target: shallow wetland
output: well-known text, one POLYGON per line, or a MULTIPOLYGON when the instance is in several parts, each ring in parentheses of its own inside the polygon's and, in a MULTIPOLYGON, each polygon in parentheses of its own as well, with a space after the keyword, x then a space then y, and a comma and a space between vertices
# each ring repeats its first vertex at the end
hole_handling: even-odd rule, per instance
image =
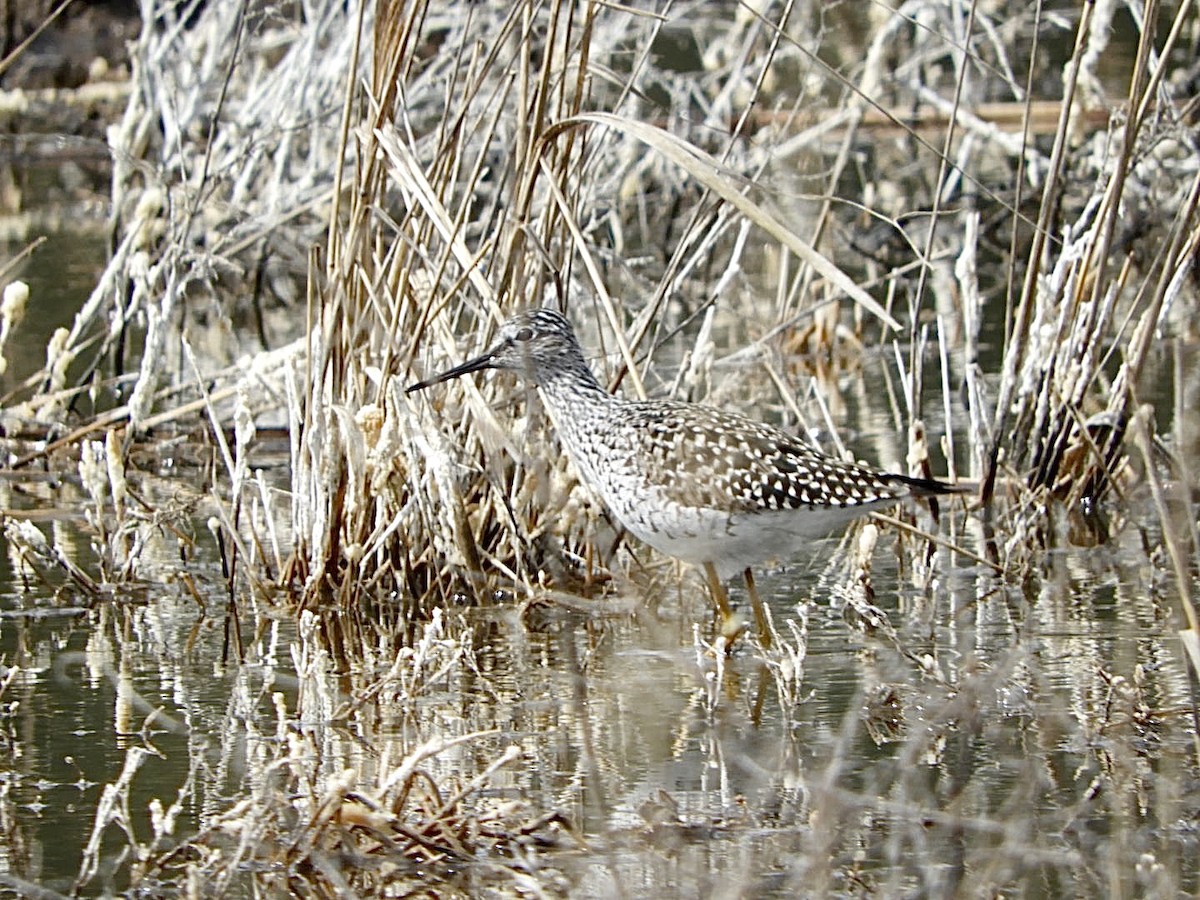
POLYGON ((570 3, 142 3, 128 59, 95 68, 91 95, 4 82, 9 143, 0 145, 0 447, 0 892, 7 896, 231 896, 1182 897, 1200 892, 1196 478, 1200 212, 1195 9, 1190 5, 1033 3, 570 3), (719 643, 704 575, 637 544, 578 481, 536 396, 508 375, 487 372, 410 395, 403 387, 482 351, 507 313, 533 304, 566 309, 602 382, 628 395, 701 401, 777 423, 830 453, 964 484, 963 495, 874 514, 757 575, 775 633, 769 648, 750 629, 729 648, 719 643))

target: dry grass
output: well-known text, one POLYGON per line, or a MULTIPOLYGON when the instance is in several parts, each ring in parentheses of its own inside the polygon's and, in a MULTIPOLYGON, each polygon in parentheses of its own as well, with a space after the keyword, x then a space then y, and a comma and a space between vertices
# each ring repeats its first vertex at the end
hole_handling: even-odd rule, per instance
MULTIPOLYGON (((106 605, 118 586, 146 580, 150 547, 176 541, 187 579, 198 544, 219 545, 222 572, 186 593, 203 612, 211 595, 225 601, 223 661, 262 660, 265 634, 291 647, 296 693, 284 696, 274 672, 238 683, 237 711, 213 746, 189 748, 187 785, 139 830, 129 796, 150 751, 135 746, 101 802, 74 889, 104 886, 104 840, 124 847, 123 877, 134 889, 359 894, 412 890, 560 893, 587 881, 566 862, 577 852, 629 889, 634 844, 693 862, 703 835, 723 837, 722 852, 698 863, 777 890, 952 893, 969 871, 980 892, 1047 886, 1047 870, 1083 893, 1100 883, 1178 888, 1195 872, 1115 873, 1093 863, 1070 829, 1097 812, 1095 795, 1048 764, 1064 734, 1085 747, 1096 792, 1145 789, 1141 736, 1170 726, 1177 689, 1138 659, 1119 672, 1096 648, 1064 643, 1078 687, 1057 712, 1010 698, 1058 691, 1058 669, 1020 641, 1029 620, 1052 624, 1072 566, 1045 552, 1074 540, 1061 518, 1120 543, 1130 531, 1097 525, 1096 510, 1136 511, 1142 470, 1166 556, 1145 554, 1160 581, 1128 602, 1157 622, 1168 596, 1194 677, 1200 658, 1192 591, 1196 539, 1185 444, 1157 442, 1150 407, 1164 335, 1174 341, 1174 409, 1156 413, 1182 431, 1189 384, 1181 346, 1193 336, 1200 180, 1189 116, 1169 66, 1196 15, 1185 3, 1161 31, 1138 28, 1127 92, 1117 100, 1099 74, 1116 8, 1085 4, 1060 70, 1037 43, 1064 35, 1060 15, 1036 6, 788 4, 766 10, 677 2, 662 14, 592 3, 441 4, 417 2, 344 11, 337 2, 280 9, 205 3, 188 27, 169 9, 141 36, 128 111, 113 131, 113 257, 87 303, 49 346, 44 370, 9 394, 3 413, 14 471, 42 463, 73 476, 96 550, 85 564, 29 520, 5 520, 26 577, 106 605), (498 378, 460 381, 409 397, 403 386, 483 347, 507 312, 538 303, 567 308, 614 389, 754 407, 845 452, 837 429, 849 408, 870 409, 901 435, 858 453, 924 475, 950 471, 979 487, 983 510, 868 522, 823 563, 814 591, 839 609, 856 670, 855 697, 813 725, 810 642, 828 603, 777 604, 776 646, 727 659, 694 621, 693 586, 626 541, 561 459, 534 396, 498 378), (465 678, 485 683, 490 615, 497 615, 519 678, 548 660, 573 697, 545 732, 572 735, 578 804, 539 804, 516 773, 541 751, 453 709, 465 678), (780 765, 720 817, 612 783, 609 728, 712 734, 699 768, 739 781, 729 748, 775 717, 780 765), (662 659, 690 643, 694 688, 670 725, 643 722, 617 684, 599 687, 636 603, 590 599, 632 592, 630 579, 673 585, 653 593, 662 659), (186 501, 166 502, 133 460, 168 427, 204 442, 203 479, 186 501), (240 739, 256 748, 234 792, 186 838, 172 832, 191 792, 240 739), (1010 790, 996 809, 973 763, 1018 718, 1034 753, 1013 756, 1010 790), (589 642, 537 650, 541 617, 577 616, 589 642), (286 433, 286 483, 257 472, 264 431, 286 433), (846 775, 865 744, 894 749, 888 765, 846 775), (880 570, 904 591, 899 607, 875 595, 880 570), (997 648, 975 621, 1002 623, 1015 646, 997 648), (1065 85, 1065 103, 1047 101, 1046 84, 1065 85), (298 623, 295 637, 279 638, 279 616, 298 623)), ((19 303, 5 298, 0 352, 19 325, 19 303)), ((2 794, 0 834, 16 834, 2 794)))

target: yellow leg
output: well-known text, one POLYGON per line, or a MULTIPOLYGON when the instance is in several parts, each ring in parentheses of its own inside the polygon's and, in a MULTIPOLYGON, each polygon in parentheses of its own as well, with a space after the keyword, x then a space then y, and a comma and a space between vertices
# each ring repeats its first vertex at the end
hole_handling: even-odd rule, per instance
POLYGON ((771 630, 762 601, 757 591, 753 574, 751 568, 747 567, 744 571, 743 575, 752 606, 760 641, 764 649, 770 649, 773 644, 771 630))
POLYGON ((720 633, 726 637, 730 645, 741 630, 741 623, 730 606, 727 595, 714 567, 711 563, 705 563, 704 568, 711 592, 721 620, 719 625, 720 633))

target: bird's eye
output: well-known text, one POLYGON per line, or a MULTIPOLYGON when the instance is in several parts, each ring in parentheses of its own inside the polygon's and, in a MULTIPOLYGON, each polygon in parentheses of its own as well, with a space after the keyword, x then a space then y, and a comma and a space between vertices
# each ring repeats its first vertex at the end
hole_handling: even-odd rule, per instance
POLYGON ((515 340, 521 342, 526 342, 532 339, 534 335, 533 329, 529 327, 524 327, 517 331, 514 337, 515 340))

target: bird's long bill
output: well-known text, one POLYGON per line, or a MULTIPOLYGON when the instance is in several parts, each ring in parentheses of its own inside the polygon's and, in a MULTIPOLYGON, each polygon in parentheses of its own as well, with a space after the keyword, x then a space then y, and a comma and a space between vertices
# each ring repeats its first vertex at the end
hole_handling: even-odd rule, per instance
POLYGON ((436 384, 442 383, 473 372, 494 368, 493 361, 497 351, 493 349, 480 356, 465 362, 431 378, 412 384, 405 389, 405 393, 411 393, 436 384))

